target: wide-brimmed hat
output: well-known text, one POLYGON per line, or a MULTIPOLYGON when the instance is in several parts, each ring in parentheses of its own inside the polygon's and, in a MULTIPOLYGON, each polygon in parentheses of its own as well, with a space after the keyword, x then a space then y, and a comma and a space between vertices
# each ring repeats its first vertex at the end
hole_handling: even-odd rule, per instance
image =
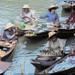
POLYGON ((49 38, 56 34, 58 32, 49 32, 48 34, 49 38))
POLYGON ((21 8, 29 8, 31 7, 27 4, 26 4, 21 8))
POLYGON ((15 25, 11 23, 8 23, 7 25, 6 23, 5 30, 11 28, 11 27, 15 27, 15 25))
POLYGON ((56 5, 52 5, 48 8, 49 10, 53 9, 57 9, 59 7, 56 5))

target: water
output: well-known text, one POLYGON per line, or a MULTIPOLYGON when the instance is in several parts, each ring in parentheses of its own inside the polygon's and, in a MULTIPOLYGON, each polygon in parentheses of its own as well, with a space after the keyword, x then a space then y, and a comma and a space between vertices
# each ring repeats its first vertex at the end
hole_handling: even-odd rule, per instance
MULTIPOLYGON (((22 71, 21 70, 23 69, 23 73, 24 71, 25 75, 34 75, 35 69, 35 68, 31 63, 31 59, 35 59, 37 54, 39 54, 39 51, 45 48, 46 48, 47 44, 46 46, 47 42, 47 39, 35 42, 33 42, 27 41, 25 37, 21 37, 21 39, 20 37, 16 48, 14 52, 12 60, 12 64, 10 68, 6 71, 4 75, 22 75, 21 73, 22 71)), ((50 5, 51 4, 57 2, 54 0, 0 0, 0 32, 3 33, 3 28, 4 30, 3 26, 4 27, 6 23, 10 22, 14 22, 19 15, 20 15, 22 6, 25 4, 29 4, 29 5, 33 7, 31 8, 35 10, 39 13, 38 14, 43 13, 48 10, 47 9, 50 5)), ((59 2, 62 0, 58 0, 59 2)), ((57 11, 59 11, 58 9, 57 11)))
MULTIPOLYGON (((22 71, 26 74, 24 75, 34 75, 35 69, 35 68, 31 63, 31 59, 34 59, 39 52, 41 50, 46 47, 45 44, 47 43, 47 39, 39 41, 40 42, 31 42, 26 40, 25 37, 21 37, 18 42, 17 46, 14 52, 12 60, 12 64, 10 68, 6 71, 4 75, 21 75, 22 70, 21 72, 22 68, 24 70, 22 71)), ((52 2, 56 2, 53 0, 0 0, 0 32, 3 33, 4 27, 6 24, 6 23, 10 22, 14 22, 19 15, 20 15, 22 6, 25 4, 29 4, 31 6, 33 7, 31 8, 35 10, 39 13, 37 14, 42 13, 46 11, 46 8, 48 8, 52 2)))

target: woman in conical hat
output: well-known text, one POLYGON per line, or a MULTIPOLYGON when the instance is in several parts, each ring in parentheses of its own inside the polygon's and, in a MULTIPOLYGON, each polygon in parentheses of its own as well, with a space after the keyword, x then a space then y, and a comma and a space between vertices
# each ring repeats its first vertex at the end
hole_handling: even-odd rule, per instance
POLYGON ((6 24, 5 29, 6 30, 10 28, 15 27, 15 25, 11 23, 7 23, 9 24, 6 24))
POLYGON ((15 41, 16 37, 16 33, 15 35, 16 32, 15 25, 11 23, 7 23, 9 24, 6 24, 5 29, 3 35, 3 37, 4 39, 9 41, 14 39, 15 41))
POLYGON ((45 15, 40 17, 42 18, 46 18, 48 20, 46 21, 50 23, 51 22, 56 23, 54 22, 59 22, 59 18, 56 12, 56 9, 59 7, 56 5, 51 5, 48 9, 48 13, 45 15))
POLYGON ((25 4, 22 8, 22 20, 26 23, 33 23, 33 19, 35 21, 36 20, 35 11, 31 9, 31 7, 27 4, 25 4))

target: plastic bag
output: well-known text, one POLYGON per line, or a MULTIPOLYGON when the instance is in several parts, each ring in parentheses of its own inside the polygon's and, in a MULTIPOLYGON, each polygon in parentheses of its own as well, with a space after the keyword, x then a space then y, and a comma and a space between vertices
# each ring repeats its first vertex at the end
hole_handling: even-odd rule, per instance
POLYGON ((25 22, 20 22, 19 27, 20 29, 24 30, 27 24, 23 23, 25 22))

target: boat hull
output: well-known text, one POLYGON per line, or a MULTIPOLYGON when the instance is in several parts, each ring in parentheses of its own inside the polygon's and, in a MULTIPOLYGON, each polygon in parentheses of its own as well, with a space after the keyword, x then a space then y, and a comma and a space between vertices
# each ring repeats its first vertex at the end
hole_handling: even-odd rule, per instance
POLYGON ((74 74, 75 74, 75 67, 69 69, 62 71, 60 71, 55 73, 49 74, 52 75, 59 74, 63 75, 74 74))
MULTIPOLYGON (((13 45, 11 45, 11 47, 6 46, 8 47, 4 46, 3 47, 9 48, 9 50, 5 52, 5 53, 2 57, 1 55, 1 60, 5 60, 11 55, 15 48, 17 43, 17 40, 12 41, 15 42, 13 45)), ((10 44, 12 43, 8 43, 10 44)), ((1 44, 0 46, 2 46, 1 44)))
POLYGON ((62 38, 62 39, 67 38, 74 37, 75 29, 68 30, 64 29, 59 29, 58 34, 57 32, 57 37, 62 38))
POLYGON ((49 31, 44 31, 46 32, 37 33, 36 36, 24 36, 28 39, 32 39, 31 40, 33 39, 34 40, 42 38, 43 40, 43 38, 47 38, 48 36, 49 31))

